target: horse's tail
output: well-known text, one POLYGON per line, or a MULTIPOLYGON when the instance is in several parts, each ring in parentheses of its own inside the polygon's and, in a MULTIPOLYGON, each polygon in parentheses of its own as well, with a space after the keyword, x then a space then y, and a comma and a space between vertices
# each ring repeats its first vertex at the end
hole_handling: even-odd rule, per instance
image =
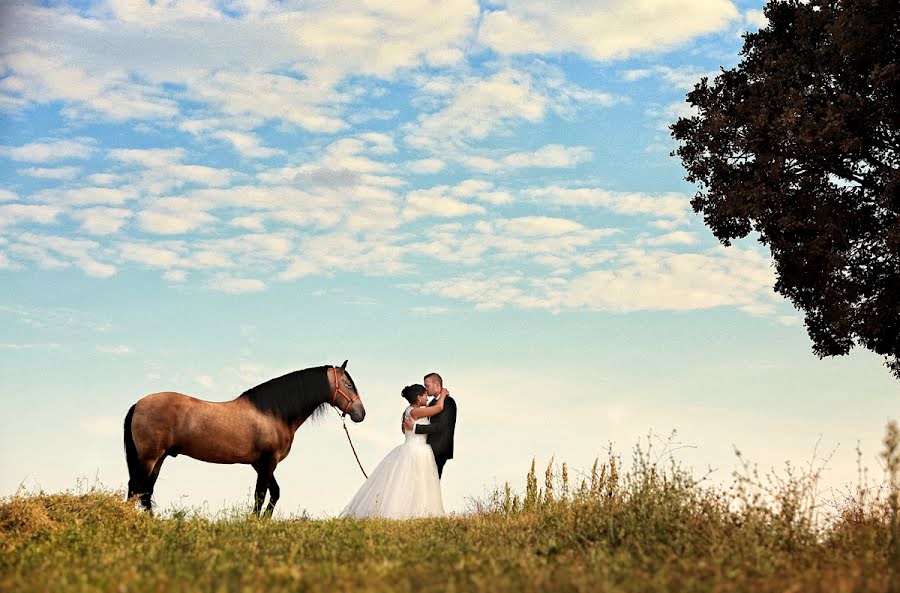
POLYGON ((135 493, 130 490, 134 480, 138 478, 139 474, 139 463, 137 450, 132 433, 132 420, 136 405, 135 403, 128 411, 124 420, 124 444, 126 456, 126 460, 129 473, 129 497, 135 493))

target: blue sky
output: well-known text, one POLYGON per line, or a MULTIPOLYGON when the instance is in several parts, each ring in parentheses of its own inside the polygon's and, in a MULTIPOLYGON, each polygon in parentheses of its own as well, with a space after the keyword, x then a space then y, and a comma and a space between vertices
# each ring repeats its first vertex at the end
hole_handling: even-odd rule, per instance
MULTIPOLYGON (((129 406, 144 394, 168 389, 221 401, 282 372, 347 359, 370 415, 352 430, 365 465, 372 467, 399 439, 400 389, 436 369, 460 403, 457 458, 448 465, 444 487, 447 508, 457 511, 496 483, 521 484, 532 457, 586 467, 612 442, 624 453, 642 435, 678 430, 684 462, 727 482, 737 446, 763 467, 808 460, 818 439, 824 452, 837 447, 825 479, 836 488, 854 479, 857 440, 874 475, 882 427, 897 410, 898 387, 876 357, 864 352, 819 362, 811 353, 799 313, 772 291, 774 276, 767 253, 750 240, 722 249, 689 207, 694 188, 685 183, 666 126, 688 111, 683 96, 700 77, 737 64, 742 32, 765 25, 759 1, 667 0, 544 3, 525 1, 155 2, 112 0, 105 2, 4 3, 0 10, 0 388, 6 409, 2 416, 0 496, 24 486, 60 491, 85 478, 119 488, 127 479, 121 447, 121 420, 129 406)), ((279 467, 283 513, 336 514, 360 483, 337 417, 301 429, 291 456, 279 467)), ((211 510, 248 500, 253 471, 178 459, 167 461, 156 492, 159 505, 204 505, 211 510)))

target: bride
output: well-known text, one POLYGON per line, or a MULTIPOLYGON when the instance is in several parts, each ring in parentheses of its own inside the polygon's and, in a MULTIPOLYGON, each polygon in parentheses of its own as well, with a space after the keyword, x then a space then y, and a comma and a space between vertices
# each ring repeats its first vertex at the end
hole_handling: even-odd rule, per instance
MULTIPOLYGON (((414 429, 405 433, 405 442, 387 454, 341 513, 340 517, 363 518, 374 517, 400 519, 444 515, 438 472, 432 449, 426 442, 426 435, 416 434, 414 429)), ((417 424, 430 424, 430 417, 442 411, 448 391, 444 388, 433 406, 426 406, 428 397, 424 386, 418 384, 405 387, 401 394, 410 404, 404 412, 404 420, 411 418, 417 424)))

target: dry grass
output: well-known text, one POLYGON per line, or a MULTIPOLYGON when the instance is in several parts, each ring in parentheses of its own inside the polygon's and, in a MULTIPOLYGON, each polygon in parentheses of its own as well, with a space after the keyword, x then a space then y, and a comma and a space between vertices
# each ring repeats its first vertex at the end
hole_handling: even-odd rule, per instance
POLYGON ((524 494, 501 488, 485 500, 473 501, 471 513, 456 517, 408 522, 292 519, 261 522, 242 511, 213 519, 196 513, 176 512, 163 519, 148 517, 123 501, 121 493, 96 490, 80 494, 29 494, 0 501, 0 591, 127 591, 399 591, 611 591, 766 591, 895 592, 900 570, 897 509, 900 486, 900 434, 893 422, 885 440, 886 482, 875 487, 863 486, 839 500, 821 504, 815 495, 816 468, 760 477, 748 466, 737 475, 732 489, 714 489, 684 470, 663 450, 637 447, 626 472, 615 455, 574 479, 565 465, 550 465, 540 478, 532 465, 524 494))

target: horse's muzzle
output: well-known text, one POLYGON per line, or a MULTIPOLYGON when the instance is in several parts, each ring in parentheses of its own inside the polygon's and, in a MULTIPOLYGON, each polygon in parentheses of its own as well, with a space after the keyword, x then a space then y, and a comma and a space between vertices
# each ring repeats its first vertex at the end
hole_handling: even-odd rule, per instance
POLYGON ((361 400, 356 400, 349 408, 347 414, 353 422, 358 423, 363 421, 366 414, 364 406, 362 404, 361 400))

